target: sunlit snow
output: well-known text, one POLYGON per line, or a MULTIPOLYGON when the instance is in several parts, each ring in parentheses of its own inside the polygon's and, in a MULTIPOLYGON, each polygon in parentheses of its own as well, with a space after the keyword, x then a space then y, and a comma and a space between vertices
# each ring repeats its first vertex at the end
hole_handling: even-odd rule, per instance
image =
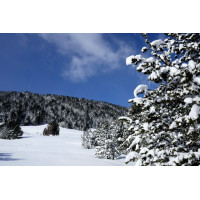
POLYGON ((60 136, 43 136, 42 133, 46 125, 42 125, 40 126, 22 126, 24 133, 23 137, 20 139, 10 140, 6 140, 0 139, 0 166, 12 166, 10 165, 19 166, 114 166, 125 165, 125 157, 123 156, 116 160, 100 159, 94 157, 95 154, 94 149, 84 149, 81 145, 81 139, 82 131, 72 130, 73 129, 60 128, 60 136))

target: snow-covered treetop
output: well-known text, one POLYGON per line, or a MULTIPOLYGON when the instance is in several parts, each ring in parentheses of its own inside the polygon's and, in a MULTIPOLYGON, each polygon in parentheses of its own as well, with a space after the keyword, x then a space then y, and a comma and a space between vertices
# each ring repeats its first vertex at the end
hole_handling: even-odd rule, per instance
POLYGON ((151 42, 148 39, 147 34, 143 34, 148 47, 144 47, 140 50, 144 53, 150 50, 153 57, 145 58, 141 55, 133 55, 129 56, 126 60, 126 65, 138 65, 137 70, 145 74, 149 74, 148 79, 157 83, 167 82, 173 84, 177 84, 178 82, 183 83, 188 79, 197 84, 200 85, 200 33, 192 34, 182 34, 176 33, 178 34, 165 34, 169 36, 164 40, 159 39, 151 42), (172 78, 179 76, 176 81, 172 78))

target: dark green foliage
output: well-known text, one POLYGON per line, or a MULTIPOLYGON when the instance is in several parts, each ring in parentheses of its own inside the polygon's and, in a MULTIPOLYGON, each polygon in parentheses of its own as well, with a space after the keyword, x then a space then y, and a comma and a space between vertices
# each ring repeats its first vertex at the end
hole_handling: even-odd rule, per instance
POLYGON ((53 122, 49 123, 47 127, 47 128, 44 129, 43 134, 45 136, 58 136, 59 134, 59 130, 60 132, 59 127, 58 122, 57 124, 54 120, 53 122))
POLYGON ((21 130, 20 125, 16 120, 11 120, 9 119, 5 121, 6 122, 1 123, 0 128, 0 138, 3 139, 16 139, 20 138, 23 134, 23 131, 21 130))

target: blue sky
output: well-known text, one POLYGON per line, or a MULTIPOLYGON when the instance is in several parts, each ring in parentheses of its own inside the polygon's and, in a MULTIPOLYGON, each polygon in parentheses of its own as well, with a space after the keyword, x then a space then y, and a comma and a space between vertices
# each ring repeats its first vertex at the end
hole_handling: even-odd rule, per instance
MULTIPOLYGON (((0 76, 0 91, 28 91, 43 94, 57 94, 104 101, 125 106, 129 106, 128 99, 133 98, 133 91, 138 84, 148 84, 147 79, 144 75, 136 71, 136 69, 130 66, 126 66, 126 57, 140 53, 141 48, 145 45, 144 40, 140 34, 132 34, 0 34, 0 67, 1 71, 0 76)), ((154 40, 159 38, 161 34, 150 34, 150 38, 154 40)))

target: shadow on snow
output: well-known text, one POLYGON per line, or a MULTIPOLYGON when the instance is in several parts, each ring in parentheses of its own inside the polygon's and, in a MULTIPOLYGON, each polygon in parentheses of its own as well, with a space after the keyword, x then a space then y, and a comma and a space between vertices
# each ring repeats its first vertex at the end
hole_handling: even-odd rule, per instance
POLYGON ((22 160, 20 159, 12 158, 13 154, 11 153, 0 153, 0 161, 11 161, 22 160))

